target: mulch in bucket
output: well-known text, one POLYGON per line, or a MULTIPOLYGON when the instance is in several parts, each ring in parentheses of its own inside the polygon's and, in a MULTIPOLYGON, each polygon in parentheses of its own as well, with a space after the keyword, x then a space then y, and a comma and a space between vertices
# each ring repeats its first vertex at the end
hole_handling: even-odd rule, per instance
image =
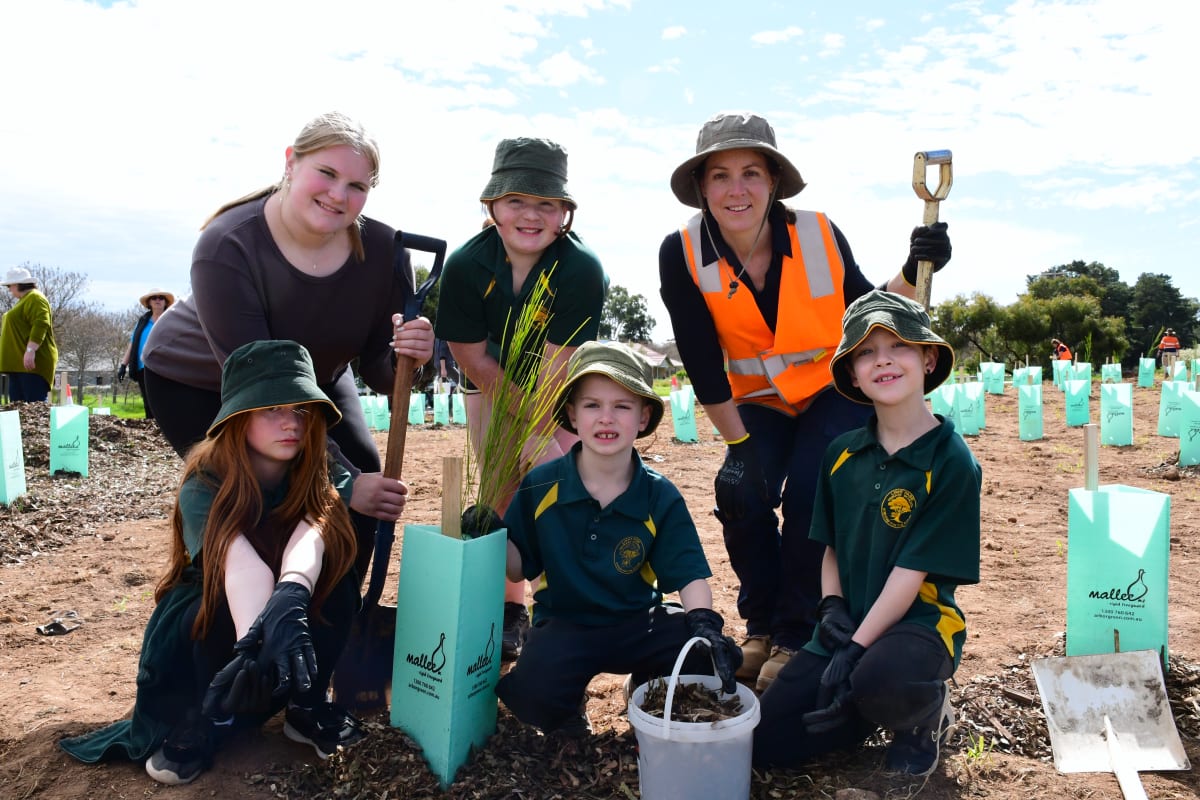
POLYGON ((725 800, 745 800, 750 794, 753 731, 760 718, 758 699, 749 687, 738 684, 736 695, 721 693, 721 681, 717 676, 678 675, 683 661, 692 644, 706 640, 693 637, 682 650, 669 679, 642 684, 632 693, 627 717, 637 736, 640 791, 642 800, 696 800, 709 797, 725 800), (700 707, 707 721, 682 721, 674 711, 674 704, 682 701, 686 705, 700 707), (654 717, 653 693, 665 687, 667 696, 663 704, 669 718, 665 720, 662 707, 654 717), (716 696, 716 708, 703 709, 704 703, 694 702, 699 693, 716 696), (740 708, 740 712, 724 718, 722 709, 740 708))

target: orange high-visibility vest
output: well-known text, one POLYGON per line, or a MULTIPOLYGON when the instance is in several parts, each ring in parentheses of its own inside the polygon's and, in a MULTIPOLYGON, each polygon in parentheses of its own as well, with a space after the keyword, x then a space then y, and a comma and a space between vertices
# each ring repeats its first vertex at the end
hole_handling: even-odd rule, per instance
POLYGON ((1070 361, 1072 358, 1072 354, 1069 348, 1064 344, 1060 344, 1056 351, 1058 360, 1063 360, 1070 361))
POLYGON ((1160 342, 1159 349, 1163 351, 1172 352, 1178 351, 1180 346, 1179 339, 1174 336, 1163 336, 1160 342))
POLYGON ((845 268, 830 224, 824 214, 797 210, 797 223, 788 225, 792 256, 783 258, 776 332, 769 329, 751 291, 731 291, 730 284, 739 279, 726 259, 703 264, 701 244, 703 216, 698 212, 681 231, 684 253, 693 278, 703 294, 727 360, 728 376, 735 402, 752 402, 771 406, 791 415, 798 414, 813 396, 833 382, 828 364, 840 341, 845 304, 843 286, 845 268))

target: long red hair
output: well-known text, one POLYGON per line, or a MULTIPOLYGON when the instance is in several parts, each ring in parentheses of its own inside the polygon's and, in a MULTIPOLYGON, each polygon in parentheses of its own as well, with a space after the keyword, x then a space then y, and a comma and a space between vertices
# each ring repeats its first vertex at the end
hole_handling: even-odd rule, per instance
MULTIPOLYGON (((187 456, 180 487, 194 476, 209 485, 214 493, 204 532, 203 546, 200 552, 203 587, 202 601, 192 632, 194 639, 205 636, 224 595, 225 559, 234 537, 259 528, 264 502, 263 493, 252 468, 246 434, 252 411, 230 417, 216 434, 195 445, 187 456)), ((312 611, 317 620, 322 602, 353 565, 357 548, 357 538, 344 503, 330 481, 326 439, 327 421, 319 404, 305 404, 308 412, 303 445, 290 466, 286 496, 262 524, 283 537, 276 550, 279 555, 295 527, 306 518, 319 528, 325 546, 321 574, 313 591, 312 611)), ((184 542, 182 514, 177 494, 171 521, 173 543, 168 570, 156 587, 156 602, 180 582, 191 559, 184 542)), ((277 574, 278 560, 267 565, 277 574)))

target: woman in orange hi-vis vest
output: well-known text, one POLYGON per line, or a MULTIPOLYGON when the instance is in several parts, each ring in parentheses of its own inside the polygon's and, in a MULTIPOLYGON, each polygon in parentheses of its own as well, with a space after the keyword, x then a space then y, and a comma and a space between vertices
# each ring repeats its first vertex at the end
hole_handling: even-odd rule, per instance
MULTIPOLYGON (((864 424, 871 411, 833 392, 829 361, 840 340, 842 317, 849 302, 875 288, 861 271, 842 232, 823 214, 786 208, 780 201, 798 194, 805 185, 796 167, 777 149, 774 130, 761 115, 719 114, 701 127, 695 152, 674 171, 670 186, 681 203, 700 210, 683 228, 666 236, 659 253, 661 295, 670 315, 679 352, 700 403, 728 445, 726 459, 715 480, 716 505, 732 567, 741 583, 737 605, 747 630, 739 678, 764 690, 796 651, 810 639, 818 620, 822 547, 808 539, 814 494, 821 457, 833 437, 864 424)), ((951 247, 944 222, 914 229, 903 269, 880 287, 913 298, 918 260, 931 261, 938 270, 950 259, 951 247)))
POLYGON ((1060 340, 1056 338, 1051 339, 1053 358, 1056 360, 1063 360, 1068 361, 1072 360, 1072 354, 1069 348, 1060 340))

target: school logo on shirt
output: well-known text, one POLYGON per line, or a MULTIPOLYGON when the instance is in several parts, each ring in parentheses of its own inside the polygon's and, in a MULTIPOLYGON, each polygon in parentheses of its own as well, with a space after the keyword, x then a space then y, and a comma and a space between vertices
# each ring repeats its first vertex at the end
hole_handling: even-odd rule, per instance
POLYGON ((881 505, 881 515, 885 523, 890 527, 898 529, 904 528, 907 524, 909 517, 915 509, 915 496, 907 490, 902 488, 898 488, 890 491, 884 498, 881 505))
POLYGON ((614 551, 613 558, 614 567, 621 574, 632 574, 640 568, 645 558, 645 552, 644 545, 641 539, 635 536, 628 536, 618 543, 614 551))

